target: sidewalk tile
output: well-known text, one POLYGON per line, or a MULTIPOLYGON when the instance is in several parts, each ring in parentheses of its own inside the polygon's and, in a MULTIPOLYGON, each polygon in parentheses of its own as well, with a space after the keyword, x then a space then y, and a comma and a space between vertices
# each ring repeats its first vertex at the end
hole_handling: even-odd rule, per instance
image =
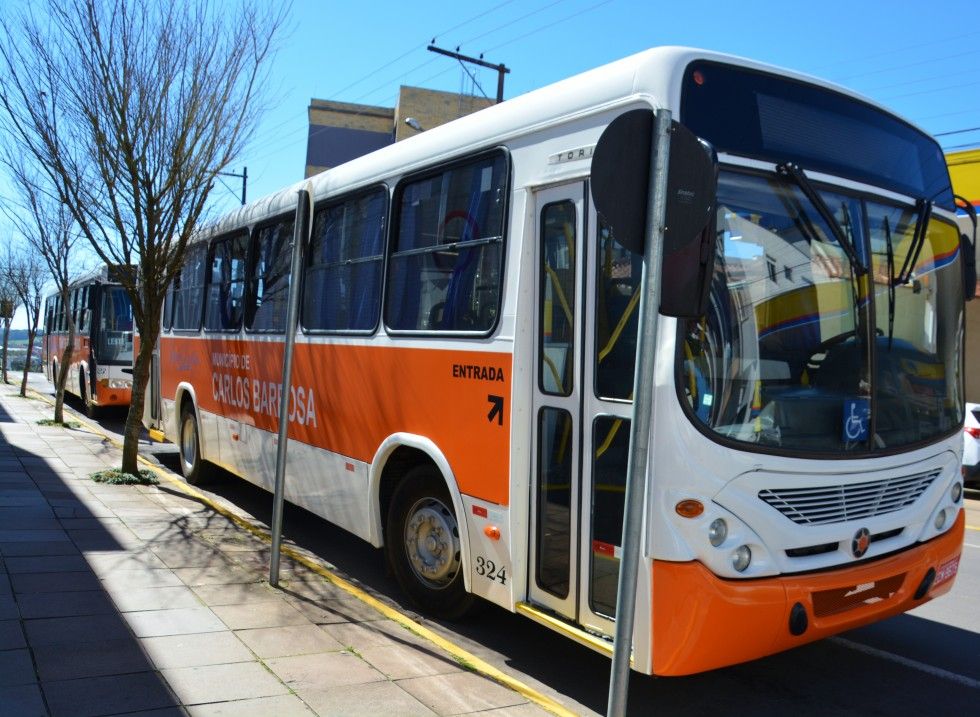
POLYGON ((0 543, 0 554, 6 557, 23 556, 76 555, 80 552, 69 540, 50 542, 46 541, 32 542, 10 542, 0 543))
POLYGON ((526 698, 488 679, 471 672, 457 672, 449 674, 414 678, 397 681, 398 685, 439 714, 454 715, 516 705, 525 702, 526 698))
POLYGON ((205 604, 210 606, 229 605, 252 604, 260 602, 267 602, 280 599, 280 593, 265 583, 259 582, 257 583, 239 583, 227 585, 205 585, 193 586, 193 590, 205 604))
POLYGON ((100 715, 140 711, 180 705, 158 674, 150 672, 139 673, 43 683, 42 687, 53 717, 93 717, 100 715))
POLYGON ((152 670, 154 665, 148 664, 138 642, 130 638, 41 646, 33 647, 39 675, 42 681, 46 682, 105 676, 152 670))
POLYGON ((107 590, 111 593, 118 591, 124 591, 141 588, 164 587, 180 587, 182 583, 178 576, 168 569, 148 569, 138 570, 120 569, 110 571, 101 575, 101 579, 107 590))
POLYGON ((461 668, 459 664, 433 646, 428 648, 418 645, 392 645, 355 646, 363 659, 393 680, 458 672, 461 668))
POLYGON ((21 685, 33 684, 37 681, 30 652, 26 649, 0 651, 0 688, 21 685))
POLYGON ((341 652, 285 657, 266 660, 267 666, 282 680, 295 690, 320 690, 343 685, 357 685, 386 680, 382 674, 355 655, 345 651, 341 652))
POLYGON ((112 603, 119 612, 133 612, 149 610, 161 610, 179 608, 201 608, 201 602, 191 589, 184 586, 167 587, 139 588, 114 592, 111 598, 112 603))
POLYGON ((154 555, 147 551, 136 553, 131 553, 119 551, 85 551, 84 556, 87 563, 93 572, 101 576, 117 571, 124 571, 167 570, 167 566, 154 555))
POLYGON ((190 717, 313 717, 313 712, 297 697, 293 695, 281 695, 276 696, 189 706, 188 711, 190 717))
POLYGON ((180 581, 187 585, 194 587, 200 585, 224 585, 244 583, 254 583, 262 579, 250 571, 232 566, 228 567, 180 568, 173 570, 180 581))
POLYGON ((5 620, 0 622, 0 650, 8 650, 26 647, 27 646, 21 625, 20 620, 5 620))
POLYGON ((259 657, 264 659, 309 654, 341 651, 346 647, 330 636, 320 628, 309 625, 238 630, 235 635, 259 657))
POLYGON ((35 684, 9 687, 0 687, 0 703, 3 707, 4 713, 18 717, 49 717, 43 701, 39 686, 35 684))
POLYGON ((188 705, 288 694, 290 690, 273 676, 258 662, 243 662, 237 663, 191 667, 163 670, 162 674, 183 705, 188 705))
POLYGON ((36 593, 27 598, 22 597, 20 601, 20 611, 23 619, 49 618, 105 614, 116 612, 107 594, 101 590, 47 593, 36 593))
POLYGON ((523 704, 483 711, 478 713, 478 717, 549 717, 551 713, 539 706, 533 703, 528 702, 523 704))
POLYGON ((226 627, 210 609, 205 607, 139 611, 123 613, 122 616, 137 637, 152 637, 225 631, 226 627))
POLYGON ((35 573, 47 573, 81 571, 88 569, 88 565, 81 555, 65 555, 61 556, 40 556, 18 557, 5 557, 8 572, 12 574, 35 573))
POLYGON ((372 684, 331 688, 329 691, 309 690, 300 692, 299 696, 321 716, 378 715, 397 715, 401 717, 429 717, 436 714, 413 696, 401 689, 396 683, 386 681, 372 684))
POLYGON ((345 599, 334 599, 326 601, 321 604, 310 602, 306 600, 289 597, 289 602, 313 622, 320 624, 362 622, 386 619, 381 613, 369 605, 353 597, 345 599))
POLYGON ((55 541, 70 541, 66 531, 60 529, 54 530, 8 530, 4 529, 0 531, 0 543, 55 541))
POLYGON ((273 627, 292 625, 304 625, 312 627, 311 621, 306 618, 302 613, 282 600, 238 605, 215 606, 210 609, 231 629, 236 630, 243 629, 273 627))
POLYGON ((23 594, 28 593, 61 592, 95 590, 102 588, 98 578, 89 571, 74 572, 23 574, 11 576, 11 582, 15 593, 23 594))
POLYGON ((231 632, 215 632, 194 634, 145 638, 139 641, 148 657, 158 669, 171 669, 216 664, 251 661, 255 658, 252 654, 231 632))
POLYGON ((392 620, 382 619, 365 622, 324 624, 320 628, 342 644, 355 646, 359 649, 372 645, 380 645, 399 644, 428 646, 432 644, 392 620))
POLYGON ((131 636, 122 620, 115 614, 105 615, 81 616, 27 620, 24 624, 28 640, 32 647, 65 643, 94 642, 110 639, 124 639, 131 636))

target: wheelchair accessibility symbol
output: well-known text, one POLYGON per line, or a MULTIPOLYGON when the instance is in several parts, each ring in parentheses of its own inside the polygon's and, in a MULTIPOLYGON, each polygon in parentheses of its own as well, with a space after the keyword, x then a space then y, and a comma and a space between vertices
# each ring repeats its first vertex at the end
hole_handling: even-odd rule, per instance
POLYGON ((842 439, 846 442, 856 442, 866 440, 868 436, 868 427, 870 412, 870 399, 860 398, 859 399, 845 400, 843 408, 843 432, 842 439))

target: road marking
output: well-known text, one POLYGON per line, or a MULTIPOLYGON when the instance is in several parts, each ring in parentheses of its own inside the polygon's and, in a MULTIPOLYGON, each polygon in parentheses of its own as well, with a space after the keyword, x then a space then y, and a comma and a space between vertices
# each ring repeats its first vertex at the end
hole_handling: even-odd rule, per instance
MULTIPOLYGON (((555 700, 497 669, 485 661, 453 643, 335 574, 323 565, 319 560, 302 550, 283 544, 280 552, 293 560, 312 570, 332 584, 375 609, 381 614, 439 647, 480 674, 518 693, 557 717, 577 717, 574 713, 555 700)), ((137 456, 140 462, 175 488, 194 498, 248 532, 267 543, 271 543, 271 537, 265 527, 256 525, 197 490, 168 470, 148 460, 142 456, 137 456)), ((121 448, 121 443, 104 431, 100 425, 91 423, 78 415, 79 422, 91 431, 101 435, 116 448, 121 448)), ((51 398, 31 388, 33 393, 52 406, 51 398)))
POLYGON ((980 526, 973 526, 968 524, 965 526, 967 530, 980 531, 980 526))
POLYGON ((893 653, 840 637, 830 637, 829 641, 865 654, 882 659, 949 681, 974 689, 980 689, 980 680, 978 680, 925 663, 898 655, 893 653))
POLYGON ((972 544, 973 543, 964 542, 964 546, 975 548, 980 548, 980 545, 972 544))

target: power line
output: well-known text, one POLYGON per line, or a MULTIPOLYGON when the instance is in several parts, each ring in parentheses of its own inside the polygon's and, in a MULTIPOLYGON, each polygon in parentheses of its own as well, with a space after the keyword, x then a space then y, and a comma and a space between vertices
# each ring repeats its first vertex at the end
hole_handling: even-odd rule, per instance
POLYGON ((500 48, 521 40, 542 31, 553 27, 556 25, 584 14, 604 5, 610 4, 613 0, 603 0, 603 1, 566 16, 560 19, 542 26, 490 48, 484 52, 491 52, 500 48))
MULTIPOLYGON (((366 75, 331 94, 329 98, 331 99, 335 98, 343 92, 367 80, 425 46, 425 44, 414 46, 394 59, 384 64, 366 75)), ((435 37, 449 33, 507 5, 515 1, 513 0, 506 0, 470 18, 459 23, 448 29, 436 34, 435 37)))
POLYGON ((946 60, 977 54, 980 49, 976 49, 940 57, 936 57, 905 64, 883 68, 866 72, 858 73, 834 80, 841 83, 848 82, 853 79, 900 70, 946 60))
POLYGON ((895 48, 882 52, 846 59, 839 60, 823 65, 812 68, 806 71, 811 72, 843 64, 850 64, 862 60, 871 59, 907 51, 908 50, 940 44, 948 44, 952 41, 969 37, 973 37, 980 33, 976 31, 972 31, 961 35, 949 37, 945 36, 938 40, 895 48))
POLYGON ((937 133, 932 136, 936 137, 967 133, 971 132, 980 131, 980 127, 975 127, 971 128, 968 128, 937 133))
POLYGON ((888 101, 938 92, 953 90, 980 85, 980 80, 968 83, 962 83, 913 92, 897 95, 887 96, 881 99, 888 101))

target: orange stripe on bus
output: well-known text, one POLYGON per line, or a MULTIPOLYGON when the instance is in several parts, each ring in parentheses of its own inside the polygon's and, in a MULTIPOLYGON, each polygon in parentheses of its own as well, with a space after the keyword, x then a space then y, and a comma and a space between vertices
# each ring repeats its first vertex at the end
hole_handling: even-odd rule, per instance
MULTIPOLYGON (((429 438, 446 456, 462 493, 498 504, 508 504, 511 368, 512 354, 437 349, 326 344, 296 344, 290 406, 289 437, 369 464, 383 440, 394 433, 405 432, 429 438)), ((174 400, 179 382, 192 383, 201 409, 272 432, 278 431, 279 390, 283 347, 281 343, 218 338, 192 339, 160 337, 162 396, 174 400)))

